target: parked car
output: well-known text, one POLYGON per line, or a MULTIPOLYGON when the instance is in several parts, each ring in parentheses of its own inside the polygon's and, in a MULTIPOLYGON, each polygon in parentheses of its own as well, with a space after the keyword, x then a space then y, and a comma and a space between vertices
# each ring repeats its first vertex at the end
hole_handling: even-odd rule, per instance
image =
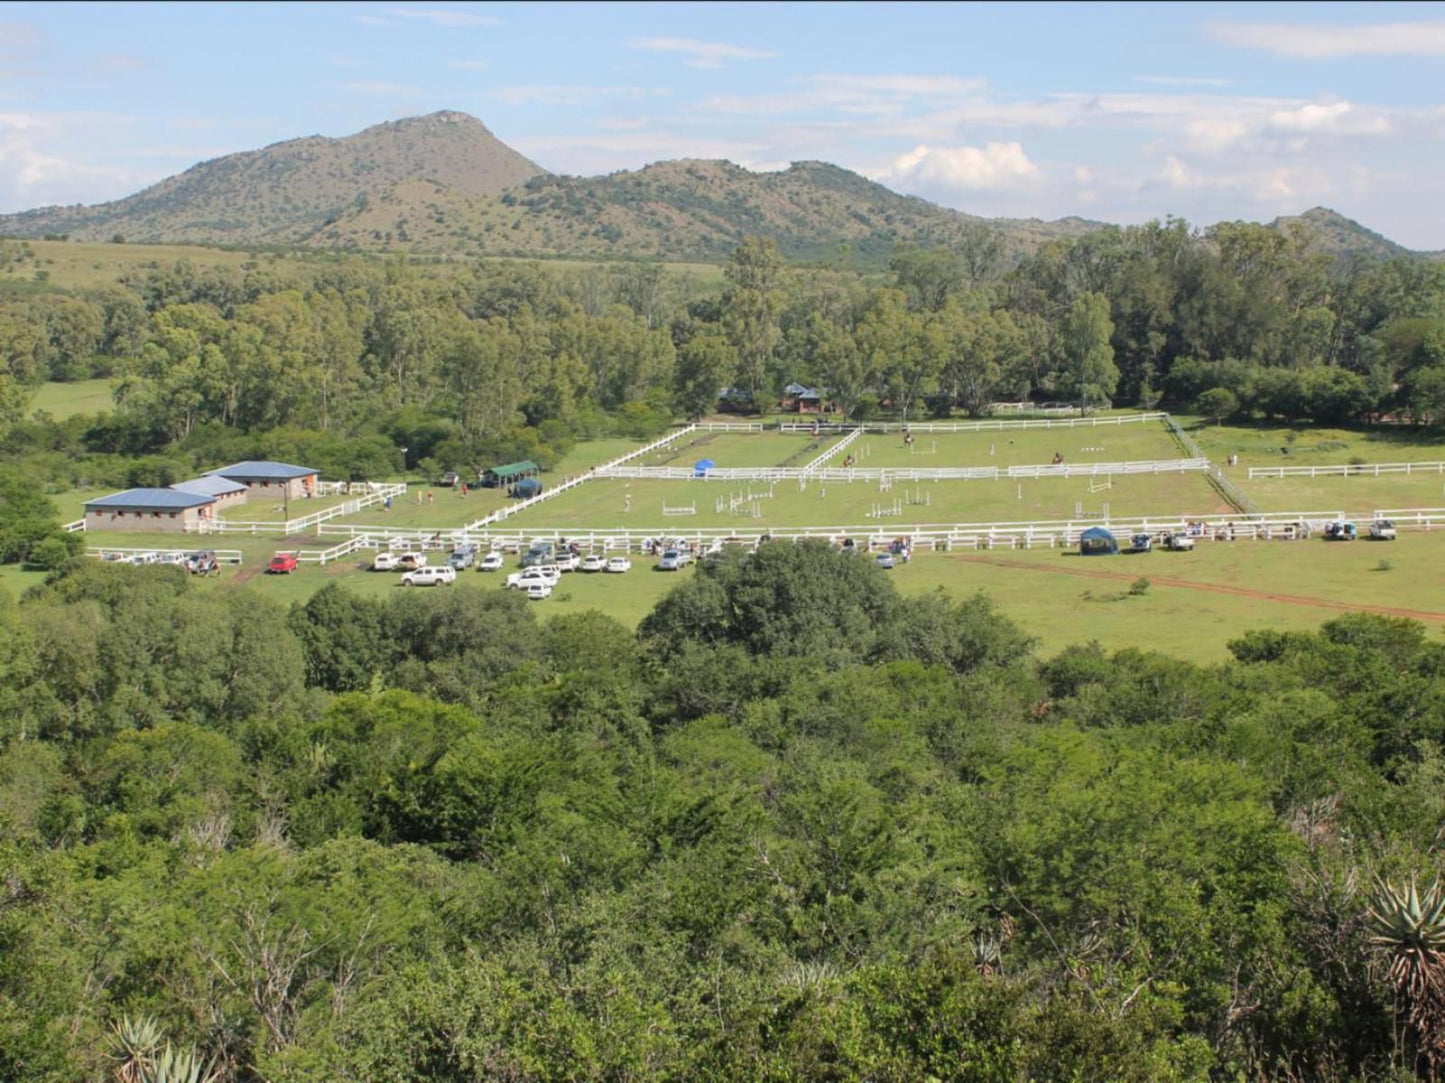
POLYGON ((167 565, 181 565, 185 563, 185 555, 177 551, 167 551, 156 554, 156 563, 167 565))
POLYGON ((219 564, 213 550, 191 552, 185 559, 185 565, 191 574, 200 575, 211 575, 219 572, 219 564))
POLYGON ((399 569, 400 558, 398 554, 390 552, 378 552, 373 561, 370 570, 380 572, 390 572, 399 569))
POLYGON ((580 571, 587 573, 604 571, 607 569, 608 561, 603 555, 597 554, 590 554, 581 560, 580 571))
POLYGON ((446 487, 455 487, 460 481, 460 475, 454 471, 447 471, 438 479, 438 485, 446 487))
POLYGON ((457 571, 461 571, 475 563, 476 557, 476 546, 456 549, 448 556, 447 565, 457 571))
POLYGON ((577 570, 581 564, 581 557, 577 554, 572 553, 568 551, 564 551, 557 554, 553 561, 562 572, 569 572, 577 570))
POLYGON ((895 555, 890 552, 883 552, 876 555, 875 562, 879 568, 886 570, 893 570, 896 566, 895 555))
POLYGON ((624 573, 631 570, 632 564, 630 558, 623 556, 617 556, 608 559, 606 562, 605 571, 609 573, 624 573))
POLYGON ((409 551, 398 555, 396 567, 403 571, 415 570, 427 566, 428 558, 425 553, 418 551, 409 551))
POLYGON ((1326 524, 1323 536, 1325 541, 1354 541, 1358 536, 1357 526, 1353 522, 1343 521, 1337 521, 1326 524))
POLYGON ((476 569, 480 572, 492 572, 501 570, 504 566, 505 559, 503 553, 498 551, 493 551, 482 556, 476 563, 476 569))
POLYGON ((686 553, 677 549, 668 549, 663 554, 656 569, 665 571, 680 570, 688 564, 690 559, 686 553))
POLYGON ((1139 533, 1132 536, 1130 544, 1127 551, 1134 553, 1147 553, 1151 551, 1153 539, 1148 533, 1139 533))
POLYGON ((299 565, 297 556, 293 553, 277 553, 271 560, 265 570, 267 574, 288 574, 297 570, 299 565))
POLYGON ((404 574, 401 580, 401 584, 407 587, 452 585, 455 581, 457 573, 455 568, 445 564, 431 567, 423 567, 404 574))
POLYGON ((553 562, 553 545, 549 542, 534 542, 530 548, 522 555, 521 562, 524 568, 553 562))
POLYGON ((1182 532, 1177 532, 1170 535, 1166 543, 1166 549, 1173 551, 1192 551, 1195 547, 1194 537, 1182 532))
POLYGON ((506 580, 506 587, 514 589, 524 589, 530 584, 536 582, 543 582, 554 586, 560 579, 560 572, 550 565, 537 565, 522 571, 510 574, 506 580))
POLYGON ((527 583, 525 590, 526 595, 529 600, 542 600, 548 598, 553 590, 552 584, 539 581, 527 583))
POLYGON ((1392 521, 1387 519, 1378 519, 1371 523, 1369 531, 1370 540, 1395 540, 1397 536, 1396 528, 1392 521))

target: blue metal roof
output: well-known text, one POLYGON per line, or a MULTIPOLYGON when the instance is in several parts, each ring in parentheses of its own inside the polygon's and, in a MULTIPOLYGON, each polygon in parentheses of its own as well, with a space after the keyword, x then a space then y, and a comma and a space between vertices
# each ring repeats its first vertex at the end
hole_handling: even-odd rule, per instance
POLYGON ((317 469, 270 461, 246 461, 218 469, 206 472, 208 476, 220 476, 237 480, 248 480, 269 481, 293 479, 318 474, 317 469))
POLYGON ((247 485, 221 476, 205 476, 174 484, 170 488, 180 492, 216 497, 247 491, 247 485))
POLYGON ((135 488, 85 502, 85 509, 100 508, 159 510, 176 511, 215 503, 213 496, 190 493, 164 488, 135 488))

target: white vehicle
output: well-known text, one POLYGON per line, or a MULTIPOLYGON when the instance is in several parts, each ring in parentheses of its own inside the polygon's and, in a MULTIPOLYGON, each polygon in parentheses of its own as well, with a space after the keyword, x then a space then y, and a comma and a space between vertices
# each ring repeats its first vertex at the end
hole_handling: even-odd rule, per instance
POLYGON ((1194 537, 1182 532, 1171 534, 1166 543, 1165 548, 1174 551, 1192 551, 1195 547, 1194 537))
POLYGON ((607 558, 599 554, 590 554, 582 560, 580 567, 581 572, 597 572, 607 570, 608 562, 607 558))
POLYGON ((550 596, 553 590, 553 586, 549 583, 537 581, 528 584, 525 589, 526 595, 529 600, 543 600, 550 596))
POLYGON ((478 571, 487 572, 500 571, 504 565, 504 555, 497 550, 486 554, 478 560, 476 566, 478 571))
POLYGON ((514 589, 527 589, 532 583, 544 583, 549 586, 555 586, 560 579, 560 572, 552 565, 537 565, 509 575, 506 581, 506 587, 514 589))
POLYGON ((576 554, 566 551, 558 553, 554 558, 554 562, 561 572, 569 572, 577 570, 581 564, 581 558, 576 554))
POLYGON ((156 562, 161 564, 174 565, 185 564, 186 558, 184 553, 173 551, 156 554, 156 562))
POLYGON ((432 567, 424 567, 405 573, 402 577, 402 585, 407 587, 420 586, 433 586, 450 585, 454 583, 457 575, 455 568, 445 564, 432 567))
POLYGON ((1371 540, 1396 540, 1397 535, 1395 525, 1389 519, 1381 519, 1373 521, 1369 529, 1369 536, 1371 540))
POLYGON ((605 571, 609 573, 624 573, 630 571, 632 566, 632 562, 628 557, 622 556, 618 556, 607 559, 605 567, 605 571))
POLYGON ((375 557, 371 566, 371 571, 386 572, 394 571, 399 568, 400 558, 398 554, 391 552, 379 552, 375 557))
POLYGON ((398 556, 396 567, 402 570, 414 570, 426 567, 429 559, 425 553, 418 551, 408 551, 398 556))
POLYGON ((158 560, 158 555, 153 552, 143 552, 134 554, 128 558, 128 562, 134 565, 147 565, 156 563, 158 560))

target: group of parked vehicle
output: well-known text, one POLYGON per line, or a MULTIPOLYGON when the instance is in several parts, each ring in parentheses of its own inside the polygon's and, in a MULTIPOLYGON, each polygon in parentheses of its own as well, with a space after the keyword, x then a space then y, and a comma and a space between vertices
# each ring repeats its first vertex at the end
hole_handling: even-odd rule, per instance
POLYGON ((181 566, 194 575, 219 575, 220 567, 213 550, 205 550, 188 553, 171 550, 130 553, 114 552, 102 552, 101 559, 108 562, 121 562, 136 565, 150 565, 155 564, 181 566))

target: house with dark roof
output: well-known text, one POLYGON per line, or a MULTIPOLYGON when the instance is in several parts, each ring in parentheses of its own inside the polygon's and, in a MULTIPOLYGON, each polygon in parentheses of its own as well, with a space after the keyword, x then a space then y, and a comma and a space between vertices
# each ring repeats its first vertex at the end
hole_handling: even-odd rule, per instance
POLYGON ((214 519, 216 498, 209 495, 179 491, 173 488, 136 488, 87 501, 84 505, 84 529, 113 531, 124 530, 153 533, 185 533, 199 530, 202 524, 214 519))
POLYGON ((204 476, 173 484, 170 488, 177 491, 214 498, 217 510, 245 503, 250 489, 245 483, 218 476, 204 476))
POLYGON ((317 469, 270 461, 245 461, 207 472, 207 476, 220 477, 244 484, 257 495, 274 498, 283 497, 298 498, 314 496, 318 491, 319 473, 317 469))

